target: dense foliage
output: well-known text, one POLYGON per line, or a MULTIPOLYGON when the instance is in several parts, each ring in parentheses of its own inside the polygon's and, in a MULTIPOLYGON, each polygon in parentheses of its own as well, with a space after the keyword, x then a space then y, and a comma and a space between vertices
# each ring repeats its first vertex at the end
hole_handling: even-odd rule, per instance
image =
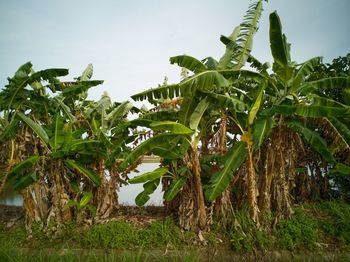
MULTIPOLYGON (((263 1, 259 0, 251 4, 241 24, 234 29, 231 35, 219 37, 226 50, 219 60, 209 57, 200 60, 187 55, 172 56, 169 62, 183 68, 182 80, 176 84, 167 84, 133 95, 134 101, 148 101, 153 108, 135 108, 130 102, 114 103, 105 93, 99 101, 87 100, 87 90, 103 83, 92 79, 92 64, 88 66, 81 75, 70 82, 63 82, 58 79, 69 74, 67 69, 48 69, 35 72, 30 62, 22 65, 0 93, 0 143, 1 190, 8 183, 23 196, 27 230, 31 231, 33 223, 39 222, 60 232, 64 224, 74 221, 79 224, 99 222, 111 217, 118 206, 117 189, 122 183, 143 183, 144 190, 136 198, 137 205, 143 206, 158 186, 162 185, 164 192, 164 203, 169 213, 173 215, 181 228, 187 230, 209 230, 214 221, 228 228, 233 224, 239 228, 234 210, 246 210, 255 226, 269 228, 291 217, 293 203, 349 196, 349 179, 344 177, 350 174, 350 162, 349 97, 350 91, 349 56, 334 60, 332 64, 323 64, 320 56, 301 63, 292 60, 290 44, 283 33, 280 19, 276 11, 270 14, 270 46, 273 59, 272 68, 251 55, 253 38, 259 26, 259 19, 263 10, 263 1), (155 155, 161 157, 161 167, 129 180, 127 174, 138 166, 144 155, 155 155), (134 120, 127 120, 128 113, 137 114, 134 120)), ((304 222, 309 226, 307 218, 301 217, 297 221, 283 222, 279 224, 281 234, 287 235, 293 230, 294 222, 303 229, 304 222)), ((298 235, 281 242, 288 248, 293 247, 294 237, 305 244, 313 239, 298 235)), ((246 245, 233 235, 232 244, 238 249, 246 245)), ((99 234, 100 226, 91 228, 91 234, 99 234)), ((127 234, 132 235, 132 228, 127 234)))

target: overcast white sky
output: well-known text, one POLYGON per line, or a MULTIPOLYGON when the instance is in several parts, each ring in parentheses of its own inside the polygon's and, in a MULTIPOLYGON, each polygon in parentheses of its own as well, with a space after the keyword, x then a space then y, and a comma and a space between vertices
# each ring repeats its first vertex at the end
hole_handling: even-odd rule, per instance
MULTIPOLYGON (((177 66, 169 65, 169 56, 188 54, 200 59, 210 56, 218 59, 224 51, 224 47, 219 40, 221 34, 229 35, 234 27, 240 23, 251 1, 235 0, 126 0, 122 1, 114 0, 85 1, 77 0, 39 0, 33 1, 10 0, 0 0, 0 89, 7 83, 6 78, 12 75, 21 64, 31 60, 36 70, 54 67, 61 67, 70 69, 70 79, 79 75, 89 62, 94 64, 94 79, 105 79, 105 85, 91 89, 90 97, 98 100, 104 90, 108 91, 113 100, 122 101, 127 100, 133 94, 162 83, 166 75, 170 83, 179 81, 179 71, 177 66)), ((350 52, 349 0, 272 0, 264 4, 264 10, 259 29, 254 42, 253 54, 262 61, 271 61, 268 37, 268 15, 276 9, 281 17, 284 31, 292 45, 292 59, 301 62, 314 56, 323 55, 327 61, 350 52)))

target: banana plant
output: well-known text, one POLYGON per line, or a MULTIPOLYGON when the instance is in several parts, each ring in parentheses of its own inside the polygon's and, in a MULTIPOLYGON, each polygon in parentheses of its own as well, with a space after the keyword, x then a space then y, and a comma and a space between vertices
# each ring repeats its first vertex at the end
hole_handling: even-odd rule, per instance
MULTIPOLYGON (((221 41, 226 45, 225 53, 219 62, 209 57, 201 61, 193 57, 186 55, 175 56, 170 58, 171 64, 175 64, 192 73, 186 76, 179 84, 163 85, 132 96, 135 101, 147 99, 151 103, 156 104, 158 100, 170 99, 182 101, 174 112, 177 116, 177 123, 182 125, 192 130, 184 141, 189 145, 185 154, 177 158, 179 163, 171 165, 175 169, 180 162, 187 168, 188 172, 181 172, 181 175, 175 175, 173 181, 165 193, 166 199, 173 199, 178 192, 190 192, 191 196, 183 199, 194 199, 197 209, 192 217, 196 222, 184 222, 186 229, 198 227, 202 229, 207 227, 207 215, 205 209, 206 204, 204 198, 200 160, 200 154, 207 152, 208 134, 212 134, 217 121, 221 119, 228 107, 231 111, 243 113, 249 107, 236 96, 227 96, 228 90, 233 88, 233 81, 227 78, 225 74, 234 72, 239 75, 240 70, 250 56, 253 36, 257 30, 258 21, 262 11, 262 1, 256 1, 250 6, 242 24, 234 30, 230 37, 221 37, 221 41), (189 186, 189 191, 180 189, 189 186)), ((228 154, 228 166, 220 171, 220 175, 214 176, 216 183, 220 183, 219 189, 215 188, 215 193, 209 200, 213 200, 222 193, 223 189, 227 187, 235 171, 243 162, 241 155, 245 153, 246 148, 238 142, 228 154)), ((226 131, 220 132, 224 146, 226 150, 226 131)), ((182 208, 184 213, 188 213, 186 208, 182 208)), ((190 203, 183 203, 183 207, 186 205, 190 203)), ((161 125, 167 124, 161 122, 161 125)))
MULTIPOLYGON (((334 153, 327 144, 323 132, 323 127, 311 128, 320 119, 336 119, 349 114, 349 107, 333 100, 326 95, 325 91, 334 86, 346 88, 350 87, 349 78, 342 77, 327 78, 309 82, 308 78, 320 61, 320 57, 313 58, 301 64, 296 63, 291 61, 290 46, 282 32, 282 28, 279 16, 275 12, 270 15, 270 42, 271 52, 274 60, 271 75, 264 68, 258 72, 242 72, 241 76, 256 82, 263 88, 262 98, 259 111, 253 114, 251 110, 248 115, 248 123, 251 124, 254 117, 256 123, 252 130, 248 133, 252 140, 254 151, 263 144, 264 139, 268 139, 264 146, 265 156, 261 158, 263 168, 260 171, 259 178, 260 182, 259 189, 259 208, 265 212, 273 208, 276 213, 276 221, 283 217, 287 217, 291 215, 290 185, 294 178, 298 155, 302 154, 304 144, 308 145, 325 159, 331 166, 336 164, 334 153)), ((339 126, 331 125, 337 137, 348 133, 348 129, 344 129, 339 126)), ((255 65, 262 65, 255 60, 255 65)), ((345 136, 339 140, 344 140, 345 136)))
POLYGON ((98 102, 91 102, 87 104, 82 112, 86 121, 86 125, 88 129, 89 136, 99 142, 98 147, 95 148, 92 166, 95 165, 95 169, 100 177, 102 182, 100 187, 95 191, 95 202, 97 206, 97 212, 96 219, 103 219, 108 218, 113 211, 118 205, 117 191, 118 187, 118 181, 122 181, 122 175, 118 170, 118 159, 122 159, 125 153, 129 151, 127 144, 130 142, 129 128, 126 118, 129 112, 133 112, 136 110, 131 103, 127 101, 122 103, 113 103, 106 92, 98 102), (109 180, 106 179, 107 175, 106 171, 108 171, 109 180))
POLYGON ((41 220, 44 224, 52 218, 60 223, 71 219, 72 213, 68 210, 63 210, 63 205, 69 200, 69 196, 72 192, 69 183, 76 181, 78 177, 95 186, 100 186, 101 180, 98 175, 77 156, 90 155, 100 142, 90 138, 84 138, 85 129, 79 126, 79 112, 71 101, 82 92, 102 82, 81 78, 77 81, 66 84, 59 81, 57 77, 68 74, 68 69, 50 69, 34 72, 31 63, 27 63, 20 67, 13 77, 9 79, 9 83, 0 94, 2 100, 0 107, 4 115, 4 122, 7 126, 1 134, 1 141, 11 141, 13 154, 10 160, 7 174, 10 182, 23 196, 28 224, 26 228, 30 229, 30 220, 41 220), (47 197, 51 194, 51 200, 47 197))

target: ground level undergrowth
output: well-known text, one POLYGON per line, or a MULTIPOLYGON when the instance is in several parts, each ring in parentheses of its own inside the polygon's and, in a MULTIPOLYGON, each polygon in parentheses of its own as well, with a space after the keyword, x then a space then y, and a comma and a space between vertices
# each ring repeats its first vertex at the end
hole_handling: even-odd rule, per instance
POLYGON ((32 233, 29 237, 24 228, 24 222, 19 210, 12 211, 7 207, 2 207, 0 213, 0 261, 149 261, 216 261, 249 260, 253 261, 257 259, 268 261, 282 260, 305 261, 350 261, 350 205, 339 201, 322 202, 295 206, 293 215, 291 219, 282 221, 275 225, 267 219, 265 227, 258 230, 249 218, 247 211, 235 211, 235 221, 230 228, 224 229, 219 222, 215 223, 210 232, 204 232, 200 237, 197 232, 181 231, 171 217, 163 217, 160 208, 137 209, 133 208, 126 208, 119 216, 105 223, 88 226, 78 226, 74 223, 63 225, 58 234, 56 230, 48 230, 44 231, 39 223, 33 224, 32 233))

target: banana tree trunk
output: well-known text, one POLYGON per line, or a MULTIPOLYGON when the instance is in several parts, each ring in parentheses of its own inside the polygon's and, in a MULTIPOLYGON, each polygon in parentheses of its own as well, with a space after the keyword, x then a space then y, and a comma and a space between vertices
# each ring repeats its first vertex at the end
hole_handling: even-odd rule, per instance
POLYGON ((70 208, 66 208, 65 206, 70 199, 68 192, 66 188, 66 183, 65 174, 65 170, 60 160, 51 163, 51 171, 50 173, 51 177, 50 186, 51 204, 47 221, 48 225, 52 219, 59 227, 63 223, 68 222, 72 220, 72 213, 70 208))
POLYGON ((246 164, 247 180, 246 178, 248 193, 248 202, 250 214, 251 217, 258 227, 260 226, 259 219, 259 209, 257 203, 257 195, 256 176, 255 169, 253 159, 252 147, 251 144, 247 144, 247 149, 246 164))
POLYGON ((202 230, 206 229, 207 227, 207 216, 205 202, 203 190, 201 180, 200 171, 201 171, 199 159, 198 151, 196 147, 194 147, 192 151, 193 169, 194 190, 195 190, 197 209, 196 207, 197 214, 196 214, 198 221, 198 227, 202 230))
POLYGON ((110 179, 108 180, 106 179, 104 160, 101 160, 99 164, 98 171, 99 175, 101 179, 101 185, 97 188, 96 201, 97 206, 96 219, 99 220, 103 220, 109 218, 112 214, 118 207, 117 186, 117 180, 118 174, 114 169, 109 172, 110 179))
POLYGON ((259 191, 259 207, 262 212, 261 217, 262 221, 270 213, 275 213, 275 224, 282 219, 290 217, 292 213, 291 188, 294 184, 296 162, 300 150, 301 140, 295 133, 282 125, 278 125, 273 129, 270 142, 269 140, 265 148, 266 156, 262 158, 263 164, 262 162, 263 172, 260 180, 259 191))
MULTIPOLYGON (((232 225, 234 211, 233 209, 231 192, 233 183, 231 183, 220 196, 214 201, 213 206, 215 213, 217 221, 221 221, 224 227, 228 227, 232 225)), ((216 153, 222 155, 227 152, 227 116, 225 112, 222 112, 221 117, 220 127, 217 133, 218 137, 218 142, 217 147, 215 150, 216 153)), ((236 176, 233 180, 236 181, 236 176)))
POLYGON ((179 223, 180 227, 185 230, 205 230, 208 228, 209 224, 207 220, 207 213, 204 196, 201 180, 200 173, 201 169, 200 168, 199 156, 197 148, 193 147, 189 154, 183 159, 185 163, 191 170, 191 178, 187 180, 185 185, 180 193, 179 202, 180 202, 179 207, 178 213, 179 223))

